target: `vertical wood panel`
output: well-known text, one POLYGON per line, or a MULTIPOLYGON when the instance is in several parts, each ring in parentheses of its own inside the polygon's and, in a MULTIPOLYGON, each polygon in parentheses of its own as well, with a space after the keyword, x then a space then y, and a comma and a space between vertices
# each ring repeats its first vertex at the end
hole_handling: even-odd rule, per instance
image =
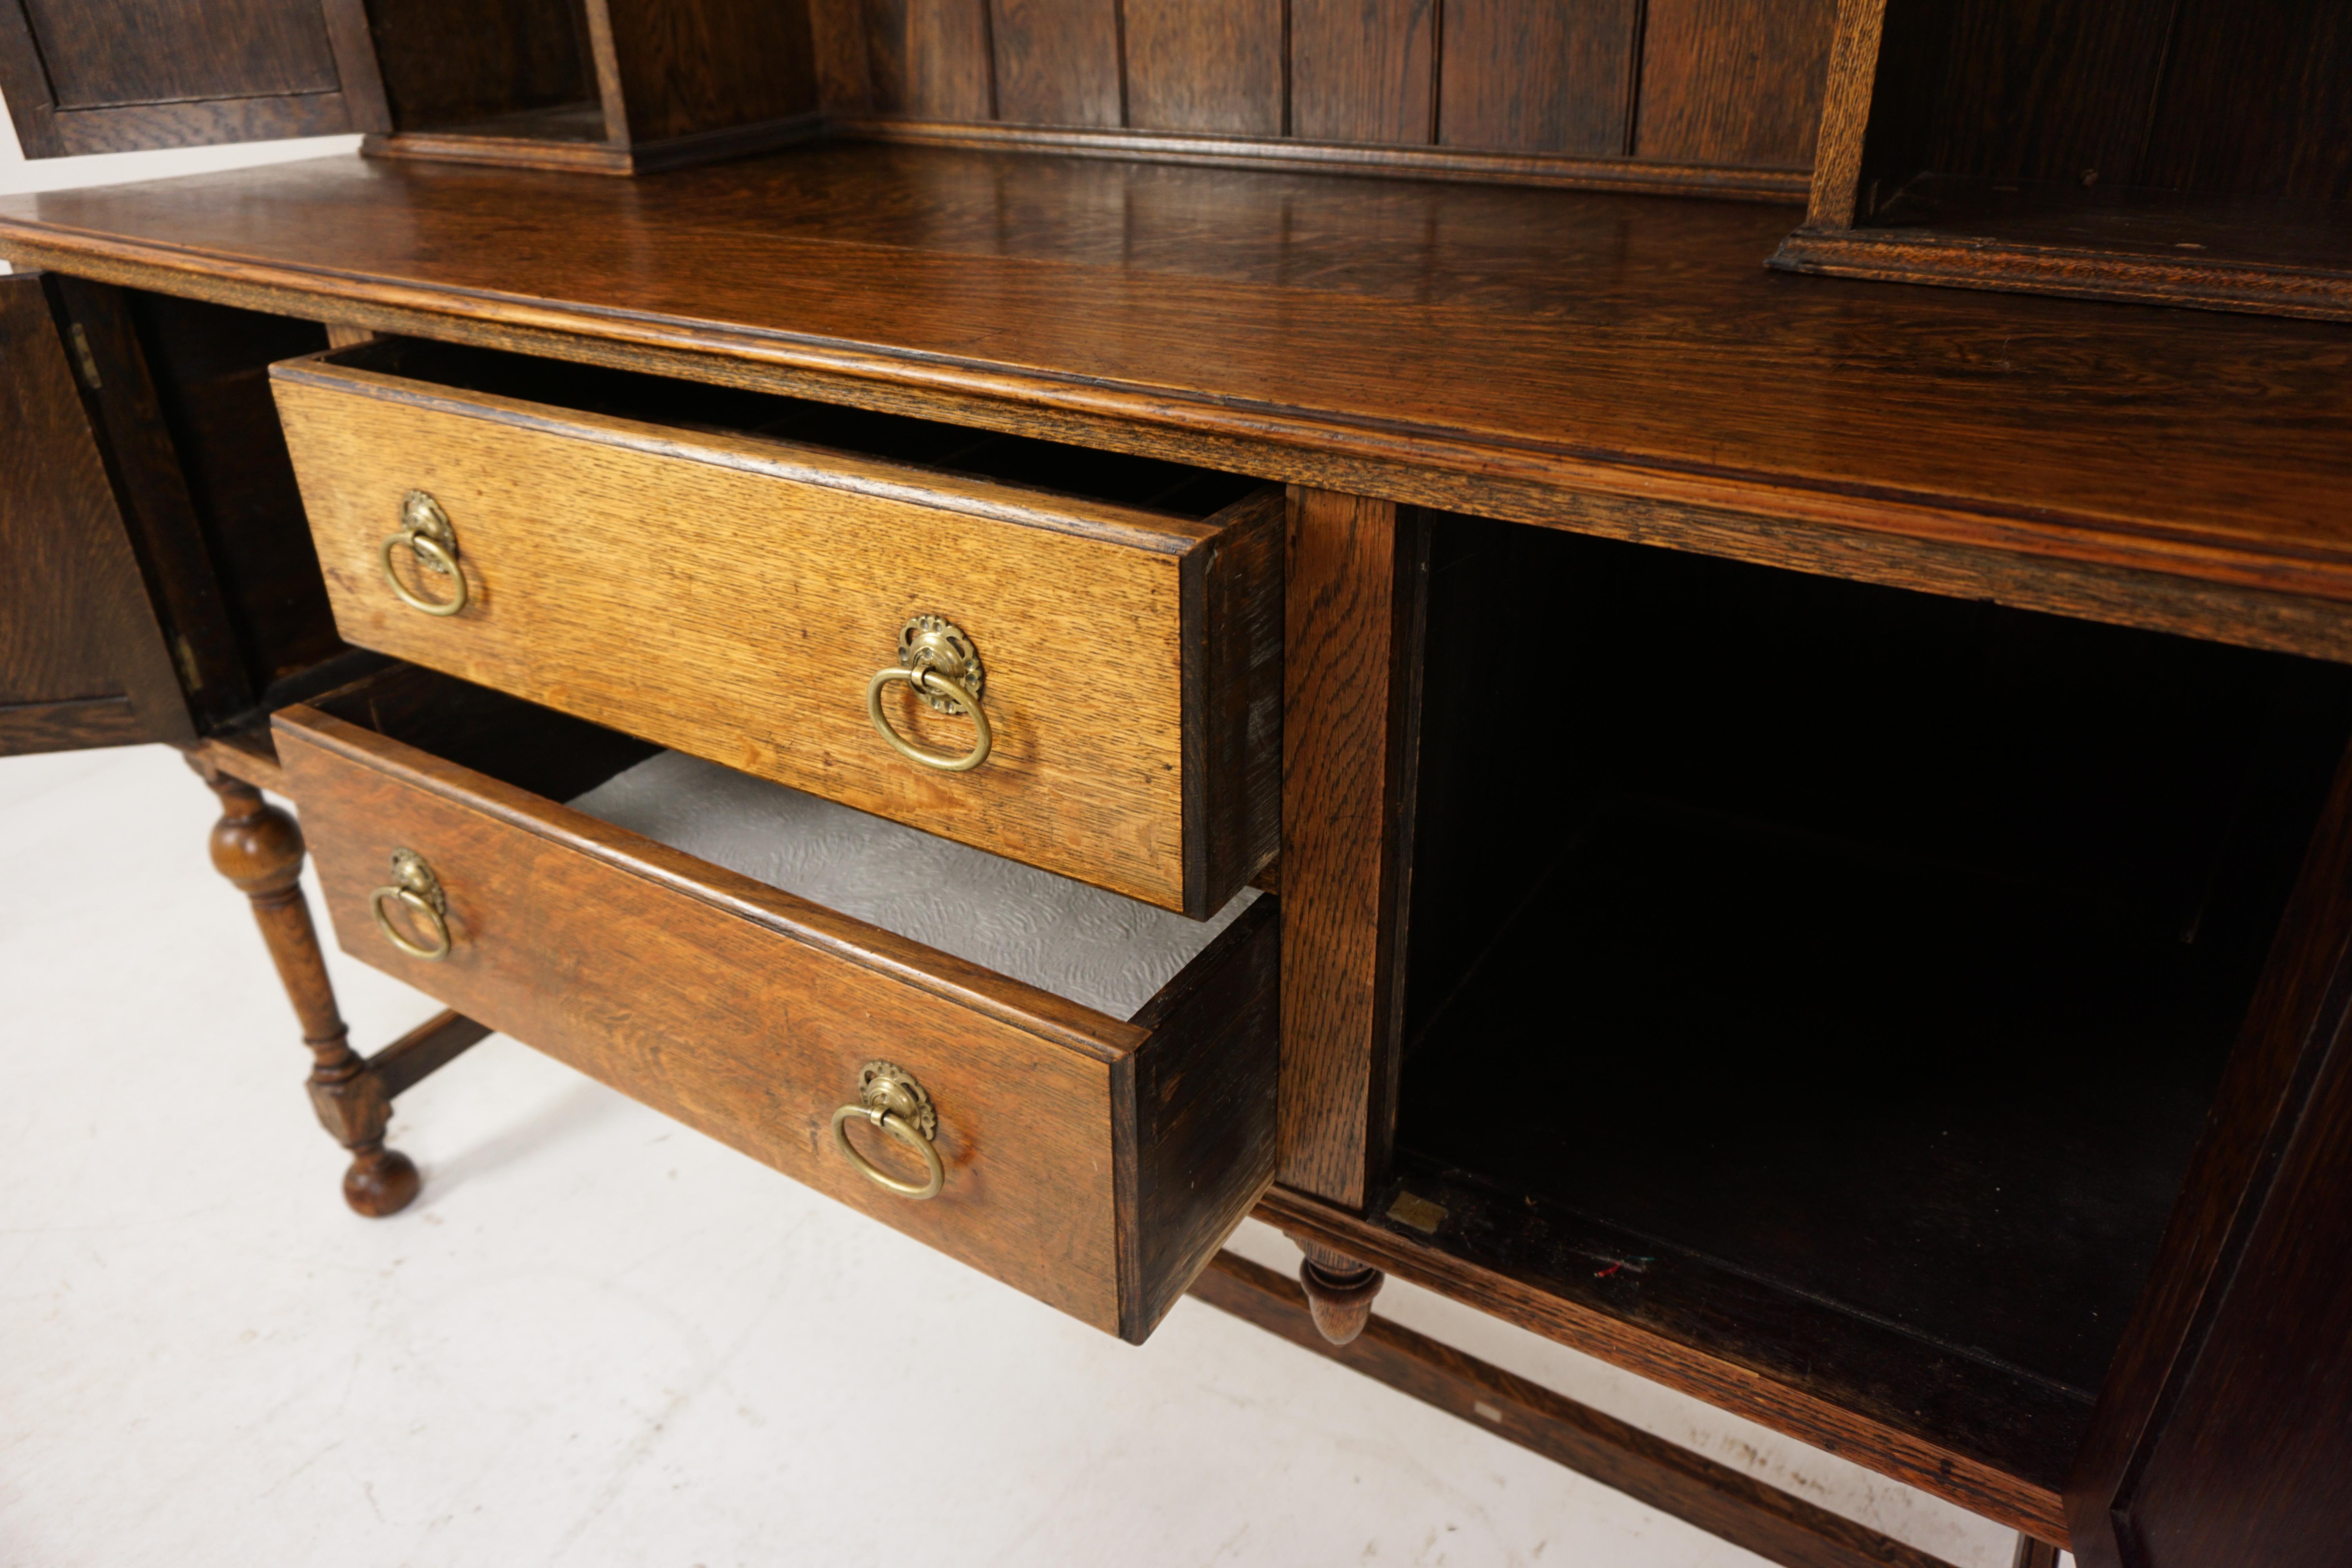
POLYGON ((318 0, 120 0, 102 5, 84 0, 22 0, 59 109, 338 91, 341 84, 318 0))
POLYGON ((1448 146, 1605 156, 1621 155, 1626 149, 1634 49, 1642 12, 1640 0, 1447 0, 1444 15, 1436 140, 1448 146))
POLYGON ((1938 172, 2003 179, 2074 180, 2094 172, 2100 184, 2133 184, 2171 26, 2175 0, 1959 0, 1948 55, 1950 65, 1937 105, 1927 166, 1938 172))
POLYGON ((810 23, 820 104, 829 111, 854 114, 867 112, 876 107, 866 7, 856 0, 810 0, 810 23))
POLYGON ((1278 1177, 1285 1185, 1356 1208, 1384 1173, 1393 1128, 1403 922, 1402 877, 1410 862, 1412 693, 1418 669, 1417 619, 1422 578, 1419 517, 1389 502, 1299 488, 1292 492, 1286 562, 1282 873, 1283 926, 1278 1177))
POLYGON ((1812 163, 1836 15, 1836 0, 1649 0, 1634 147, 1637 156, 1663 161, 1801 168, 1812 163))
POLYGON ((2169 54, 2148 148, 2136 181, 2153 187, 2325 201, 2352 200, 2352 7, 2293 0, 2187 0, 2169 54))
POLYGON ((603 0, 615 49, 629 142, 639 143, 794 116, 815 108, 814 65, 806 0, 698 0, 689 5, 672 0, 603 0))
POLYGON ((1118 0, 992 0, 998 118, 1009 123, 1078 126, 1119 126, 1126 121, 1118 0))
POLYGON ((1436 0, 1292 0, 1291 26, 1292 134, 1306 140, 1361 142, 1428 143, 1434 131, 1436 0))
POLYGON ((37 273, 0 277, 0 579, 7 584, 0 608, 0 754, 163 740, 192 741, 194 735, 77 382, 37 273))
POLYGON ((864 0, 875 110, 878 112, 943 121, 986 121, 994 117, 993 68, 990 49, 987 0, 864 0))
POLYGON ((1137 128, 1277 136, 1284 131, 1283 0, 1125 0, 1129 123, 1137 128))

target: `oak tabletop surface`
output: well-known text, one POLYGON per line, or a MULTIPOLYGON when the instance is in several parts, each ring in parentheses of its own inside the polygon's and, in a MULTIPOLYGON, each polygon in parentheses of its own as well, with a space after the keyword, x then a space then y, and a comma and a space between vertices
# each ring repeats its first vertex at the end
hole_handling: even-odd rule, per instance
POLYGON ((214 277, 783 365, 801 365, 1312 447, 1321 443, 1464 472, 1622 470, 1828 496, 1861 506, 1940 508, 2008 527, 2134 539, 2179 558, 2228 555, 2238 580, 2352 599, 2352 325, 1773 274, 1762 263, 1801 214, 1786 205, 1205 168, 879 144, 838 143, 636 179, 343 157, 155 183, 0 198, 0 251, 39 261, 108 257, 188 284, 214 277))

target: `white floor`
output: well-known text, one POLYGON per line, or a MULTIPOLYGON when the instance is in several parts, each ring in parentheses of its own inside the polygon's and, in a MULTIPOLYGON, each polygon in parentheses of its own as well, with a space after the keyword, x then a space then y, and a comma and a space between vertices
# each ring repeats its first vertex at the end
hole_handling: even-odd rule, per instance
MULTIPOLYGON (((399 1102, 394 1140, 425 1171, 425 1195, 404 1215, 371 1223, 342 1207, 340 1154, 312 1122, 300 1087, 305 1055, 242 902, 205 861, 212 798, 166 750, 0 760, 0 1560, 13 1568, 175 1565, 890 1564, 1593 1564, 1617 1568, 1726 1568, 1759 1560, 1191 1300, 1139 1351, 1113 1342, 929 1253, 503 1038, 492 1038, 399 1102)), ((2005 1566, 2012 1537, 1949 1507, 1393 1282, 1385 1313, 1966 1566, 2005 1566)), ((427 999, 335 953, 336 980, 362 1050, 435 1012, 427 999)), ((1234 1245, 1288 1270, 1296 1256, 1278 1234, 1248 1226, 1234 1245)))

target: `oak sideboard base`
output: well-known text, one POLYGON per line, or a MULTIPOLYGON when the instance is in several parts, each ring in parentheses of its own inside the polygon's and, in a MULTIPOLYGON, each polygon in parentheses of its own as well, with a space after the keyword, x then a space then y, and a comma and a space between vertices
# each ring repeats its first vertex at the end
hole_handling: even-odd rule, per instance
POLYGON ((225 811, 210 836, 214 866, 246 895, 314 1059, 306 1085, 321 1126, 352 1156, 341 1184, 348 1205, 363 1216, 383 1217, 404 1209, 416 1196, 421 1181, 414 1163, 384 1142, 393 1098, 488 1035, 488 1028, 450 1011, 439 1015, 371 1058, 352 1051, 322 959, 315 925, 299 881, 305 850, 299 826, 289 813, 266 802, 257 787, 226 772, 210 756, 190 752, 189 764, 221 800, 225 811))
MULTIPOLYGON (((1370 1290, 1355 1332, 1338 1343, 1328 1334, 1312 1294, 1271 1269, 1223 1250, 1191 1287, 1195 1298, 1408 1395, 1785 1568, 1950 1568, 1935 1557, 1369 1311, 1370 1290)), ((2021 1532, 2014 1555, 2015 1568, 2053 1568, 2058 1550, 2021 1532)))

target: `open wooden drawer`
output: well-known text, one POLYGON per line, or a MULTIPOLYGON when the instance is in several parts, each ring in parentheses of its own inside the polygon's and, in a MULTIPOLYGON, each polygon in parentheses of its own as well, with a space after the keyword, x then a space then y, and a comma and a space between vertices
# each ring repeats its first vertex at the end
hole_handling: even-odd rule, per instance
POLYGON ((279 749, 342 947, 441 1000, 1027 1293, 1131 1342, 1144 1339, 1260 1194, 1273 1172, 1278 955, 1275 900, 1247 893, 1207 925, 900 827, 437 674, 398 667, 275 718, 279 749), (965 952, 1009 952, 1071 993, 1143 999, 1118 1016, 816 903, 559 803, 582 796, 583 805, 784 870, 787 882, 821 860, 838 887, 886 890, 965 952), (1052 940, 1050 919, 1066 919, 1076 936, 1052 940))
POLYGON ((1206 919, 1263 868, 1279 844, 1283 493, 1250 479, 1171 464, 690 383, 420 342, 390 339, 274 366, 273 386, 340 630, 348 640, 1192 916, 1206 919), (888 673, 921 663, 929 695, 888 673))

